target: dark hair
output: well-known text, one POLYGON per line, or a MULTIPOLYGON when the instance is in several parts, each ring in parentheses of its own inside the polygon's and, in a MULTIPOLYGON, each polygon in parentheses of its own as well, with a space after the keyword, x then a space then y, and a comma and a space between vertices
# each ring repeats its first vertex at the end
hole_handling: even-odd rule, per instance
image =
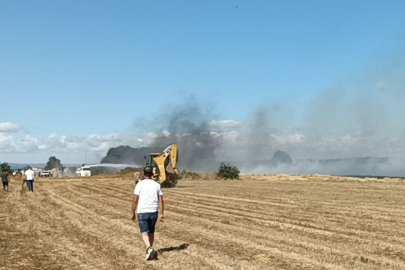
POLYGON ((144 176, 148 177, 152 177, 153 175, 153 168, 150 166, 146 166, 143 171, 144 175, 144 176))

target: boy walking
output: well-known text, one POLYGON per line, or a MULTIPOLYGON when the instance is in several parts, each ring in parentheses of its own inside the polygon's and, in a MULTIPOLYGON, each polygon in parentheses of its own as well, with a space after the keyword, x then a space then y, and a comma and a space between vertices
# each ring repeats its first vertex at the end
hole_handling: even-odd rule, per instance
POLYGON ((147 165, 144 169, 144 173, 145 179, 139 182, 135 187, 132 208, 133 215, 132 219, 135 223, 137 213, 139 225, 141 232, 142 238, 146 247, 146 260, 157 259, 157 252, 153 248, 155 227, 158 217, 158 213, 160 209, 160 221, 164 222, 164 208, 163 193, 160 184, 151 179, 153 175, 153 168, 147 165))

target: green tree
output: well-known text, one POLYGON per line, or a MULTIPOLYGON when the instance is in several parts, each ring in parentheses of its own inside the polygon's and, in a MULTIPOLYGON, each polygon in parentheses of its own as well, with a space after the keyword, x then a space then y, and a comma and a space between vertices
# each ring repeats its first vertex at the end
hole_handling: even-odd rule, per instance
POLYGON ((237 179, 239 178, 239 174, 240 172, 237 166, 234 166, 229 164, 221 163, 217 173, 218 177, 226 179, 237 179))
POLYGON ((50 170, 54 169, 63 170, 64 167, 63 166, 61 163, 61 161, 54 156, 51 156, 48 161, 45 167, 46 170, 50 170))
POLYGON ((7 163, 2 163, 1 166, 1 171, 5 171, 6 172, 11 173, 11 168, 9 164, 7 163))

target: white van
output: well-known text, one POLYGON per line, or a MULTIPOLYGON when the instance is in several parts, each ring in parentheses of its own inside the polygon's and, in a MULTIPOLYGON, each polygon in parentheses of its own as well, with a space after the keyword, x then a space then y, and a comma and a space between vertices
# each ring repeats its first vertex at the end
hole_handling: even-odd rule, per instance
POLYGON ((79 169, 78 167, 75 173, 77 177, 90 177, 91 175, 90 166, 88 166, 82 165, 79 169))

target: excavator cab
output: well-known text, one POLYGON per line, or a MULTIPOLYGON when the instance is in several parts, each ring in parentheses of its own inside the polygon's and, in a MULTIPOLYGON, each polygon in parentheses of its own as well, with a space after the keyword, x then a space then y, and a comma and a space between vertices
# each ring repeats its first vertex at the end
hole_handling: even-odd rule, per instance
POLYGON ((158 153, 151 153, 147 158, 145 155, 145 159, 147 159, 147 160, 145 164, 147 166, 155 167, 156 165, 154 159, 156 157, 160 154, 158 153))

